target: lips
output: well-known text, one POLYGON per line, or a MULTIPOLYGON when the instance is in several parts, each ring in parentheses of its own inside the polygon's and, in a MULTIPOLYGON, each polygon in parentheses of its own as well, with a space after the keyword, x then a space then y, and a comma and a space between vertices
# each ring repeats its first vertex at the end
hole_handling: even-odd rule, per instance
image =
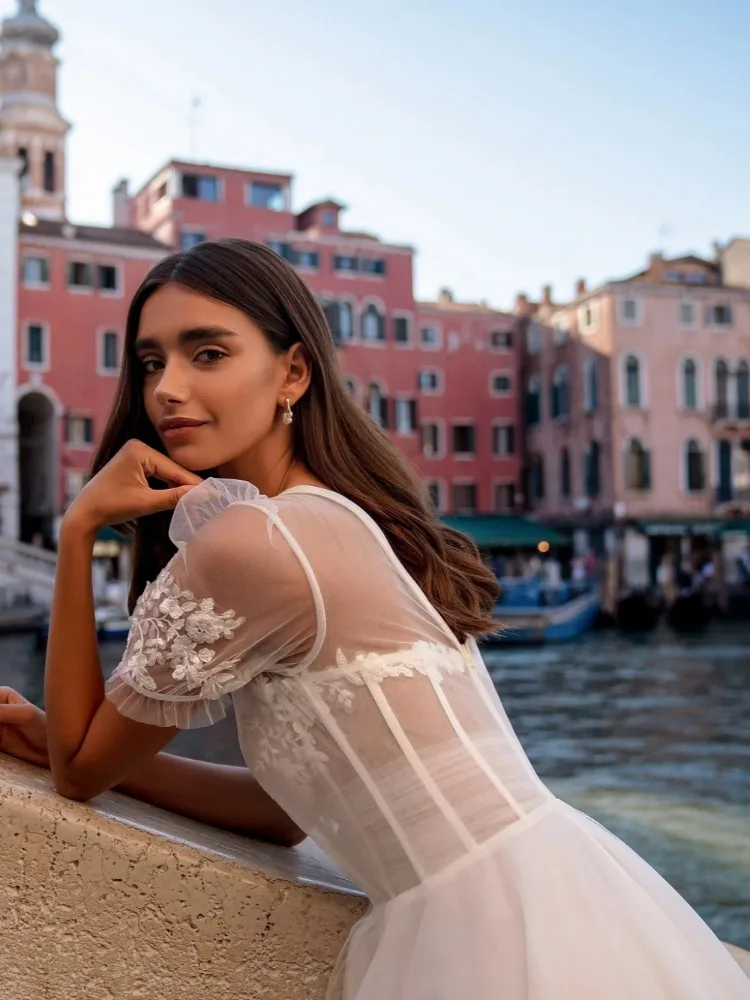
POLYGON ((205 421, 201 421, 186 417, 182 418, 178 417, 166 418, 159 422, 158 428, 162 433, 181 430, 187 430, 197 428, 205 425, 205 421))

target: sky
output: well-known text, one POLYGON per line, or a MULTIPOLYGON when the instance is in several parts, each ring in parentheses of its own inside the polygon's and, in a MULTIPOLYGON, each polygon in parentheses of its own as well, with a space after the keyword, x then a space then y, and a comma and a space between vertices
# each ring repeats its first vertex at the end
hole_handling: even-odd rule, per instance
MULTIPOLYGON (((70 122, 67 211, 75 222, 111 223, 111 188, 123 176, 136 188, 171 157, 292 172, 295 210, 328 194, 348 205, 344 225, 416 247, 416 291, 421 298, 433 298, 441 287, 450 287, 458 298, 509 308, 520 290, 536 297, 546 283, 563 302, 580 276, 592 284, 642 269, 650 252, 711 254, 713 241, 749 234, 750 95, 750 4, 745 0, 579 0, 564 4, 556 0, 380 0, 376 3, 295 0, 39 0, 38 9, 61 29, 60 107, 70 122)), ((0 12, 11 14, 16 0, 0 0, 0 12)))

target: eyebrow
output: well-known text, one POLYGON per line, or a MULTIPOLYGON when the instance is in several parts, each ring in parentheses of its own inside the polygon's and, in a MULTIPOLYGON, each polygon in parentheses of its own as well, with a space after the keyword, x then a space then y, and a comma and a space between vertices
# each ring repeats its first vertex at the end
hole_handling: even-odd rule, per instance
MULTIPOLYGON (((237 333, 222 327, 204 326, 188 329, 180 332, 177 339, 181 346, 202 343, 219 341, 237 337, 237 333)), ((149 350, 158 349, 162 346, 159 340, 155 338, 138 338, 135 343, 135 351, 140 353, 149 350)))

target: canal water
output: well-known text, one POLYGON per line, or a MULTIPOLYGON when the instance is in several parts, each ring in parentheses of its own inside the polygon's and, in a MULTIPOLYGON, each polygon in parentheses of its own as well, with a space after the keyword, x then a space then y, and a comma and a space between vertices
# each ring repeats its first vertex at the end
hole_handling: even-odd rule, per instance
MULTIPOLYGON (((486 650, 488 665, 516 730, 535 767, 557 793, 610 828, 650 862, 694 906, 724 940, 750 949, 750 628, 716 628, 699 637, 680 638, 666 631, 639 641, 597 632, 576 643, 531 649, 486 650)), ((0 637, 0 683, 11 685, 41 705, 44 661, 29 636, 0 637)), ((226 763, 241 763, 232 721, 226 720, 213 728, 182 733, 170 747, 176 752, 226 763)), ((105 670, 113 668, 120 651, 108 645, 101 651, 105 670)))

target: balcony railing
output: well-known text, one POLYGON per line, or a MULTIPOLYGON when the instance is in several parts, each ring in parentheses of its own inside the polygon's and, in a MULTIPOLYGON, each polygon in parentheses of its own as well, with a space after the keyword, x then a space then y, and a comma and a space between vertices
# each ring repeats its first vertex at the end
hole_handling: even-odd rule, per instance
POLYGON ((742 400, 737 402, 719 402, 714 404, 712 412, 714 422, 720 422, 731 423, 747 421, 750 422, 750 400, 746 401, 742 400))
POLYGON ((750 505, 750 487, 736 487, 730 484, 721 484, 715 488, 714 499, 717 506, 729 504, 746 505, 750 505))

